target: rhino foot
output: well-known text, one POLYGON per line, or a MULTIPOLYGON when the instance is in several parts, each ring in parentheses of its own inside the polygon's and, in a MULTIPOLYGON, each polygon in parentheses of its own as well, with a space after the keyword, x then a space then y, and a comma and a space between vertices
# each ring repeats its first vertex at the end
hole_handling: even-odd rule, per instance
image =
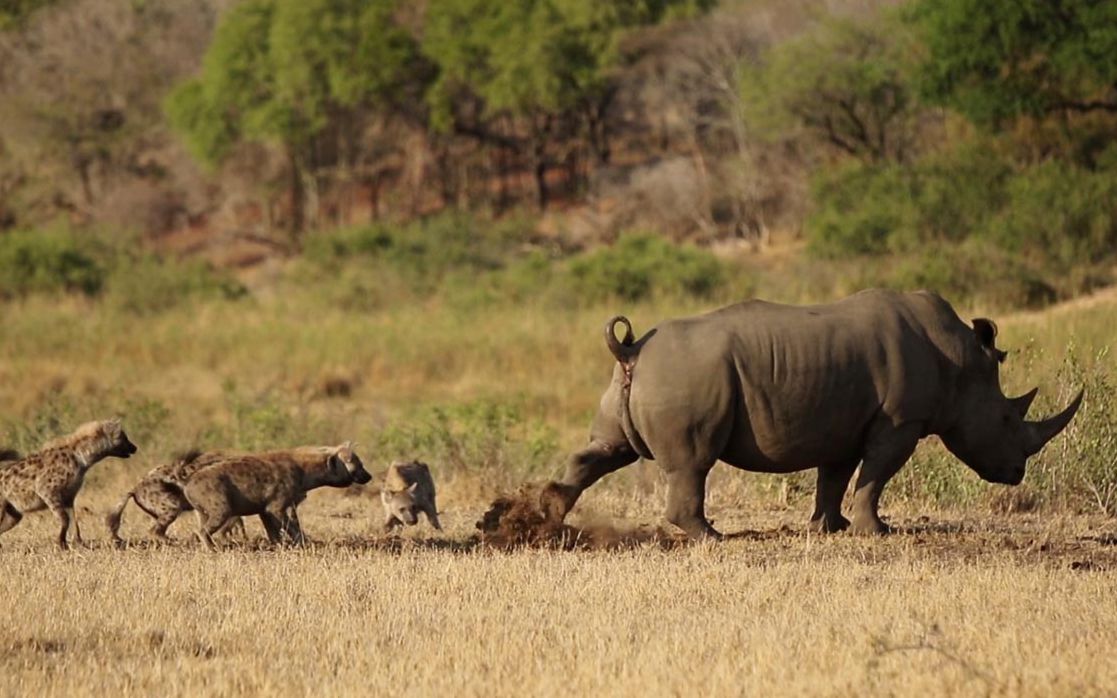
POLYGON ((540 506, 548 521, 561 523, 572 508, 580 493, 575 487, 552 481, 545 486, 540 494, 540 506))
POLYGON ((846 530, 851 526, 851 522, 840 514, 834 515, 821 514, 812 517, 808 524, 808 528, 811 532, 818 533, 834 533, 846 530))
POLYGON ((891 528, 877 517, 861 519, 855 518, 850 527, 851 532, 858 535, 886 535, 891 533, 891 528))

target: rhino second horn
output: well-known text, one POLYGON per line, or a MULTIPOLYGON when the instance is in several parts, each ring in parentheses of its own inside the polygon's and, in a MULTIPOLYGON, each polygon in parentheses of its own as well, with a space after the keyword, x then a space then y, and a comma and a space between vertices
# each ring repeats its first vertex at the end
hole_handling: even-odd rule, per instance
POLYGON ((1038 393, 1038 388, 1033 388, 1032 390, 1020 396, 1013 398, 1008 398, 1017 412, 1021 419, 1025 418, 1030 407, 1038 393))
POLYGON ((1084 391, 1080 390, 1080 392, 1067 408, 1057 415, 1038 422, 1027 422, 1029 437, 1028 451, 1030 456, 1038 453, 1046 444, 1066 427, 1077 412, 1083 398, 1084 391))

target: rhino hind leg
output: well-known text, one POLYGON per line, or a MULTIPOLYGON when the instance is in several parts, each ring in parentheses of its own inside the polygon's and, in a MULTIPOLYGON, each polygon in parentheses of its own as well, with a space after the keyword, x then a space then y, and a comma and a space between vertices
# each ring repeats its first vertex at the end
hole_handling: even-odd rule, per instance
POLYGON ((708 474, 713 464, 702 467, 681 467, 667 471, 668 486, 666 518, 671 523, 679 527, 692 539, 721 539, 721 534, 714 529, 706 519, 704 508, 706 483, 708 474))
POLYGON ((850 526, 850 521, 841 515, 841 505, 845 492, 860 459, 838 465, 822 466, 818 470, 815 504, 815 509, 810 519, 809 530, 819 533, 830 533, 842 531, 850 526))
POLYGON ((857 480, 853 506, 853 517, 851 528, 855 533, 872 535, 890 533, 890 528, 879 518, 878 509, 880 497, 885 485, 910 458, 923 431, 922 423, 911 423, 875 431, 869 440, 857 480))
POLYGON ((541 494, 541 507, 549 518, 561 521, 572 508, 583 491, 595 483, 602 477, 634 462, 638 459, 637 453, 625 442, 620 444, 594 440, 590 446, 574 455, 568 463, 564 476, 561 481, 549 483, 541 494))

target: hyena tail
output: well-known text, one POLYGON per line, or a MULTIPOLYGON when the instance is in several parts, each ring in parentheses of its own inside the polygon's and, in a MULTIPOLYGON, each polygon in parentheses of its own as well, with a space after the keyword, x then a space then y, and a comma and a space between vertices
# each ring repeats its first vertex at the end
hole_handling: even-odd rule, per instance
POLYGON ((124 496, 113 510, 104 518, 113 540, 118 542, 122 540, 119 535, 119 530, 123 512, 129 501, 134 498, 134 490, 131 490, 124 496))

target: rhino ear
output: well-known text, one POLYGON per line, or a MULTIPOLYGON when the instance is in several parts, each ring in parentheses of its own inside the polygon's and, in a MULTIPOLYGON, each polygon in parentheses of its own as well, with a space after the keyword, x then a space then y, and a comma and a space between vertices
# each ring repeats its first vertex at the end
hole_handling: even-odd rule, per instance
POLYGON ((979 341, 992 355, 999 362, 1004 362, 1008 353, 995 347, 995 339, 998 333, 998 329, 996 323, 989 319, 985 318, 974 318, 972 322, 973 329, 979 341))

